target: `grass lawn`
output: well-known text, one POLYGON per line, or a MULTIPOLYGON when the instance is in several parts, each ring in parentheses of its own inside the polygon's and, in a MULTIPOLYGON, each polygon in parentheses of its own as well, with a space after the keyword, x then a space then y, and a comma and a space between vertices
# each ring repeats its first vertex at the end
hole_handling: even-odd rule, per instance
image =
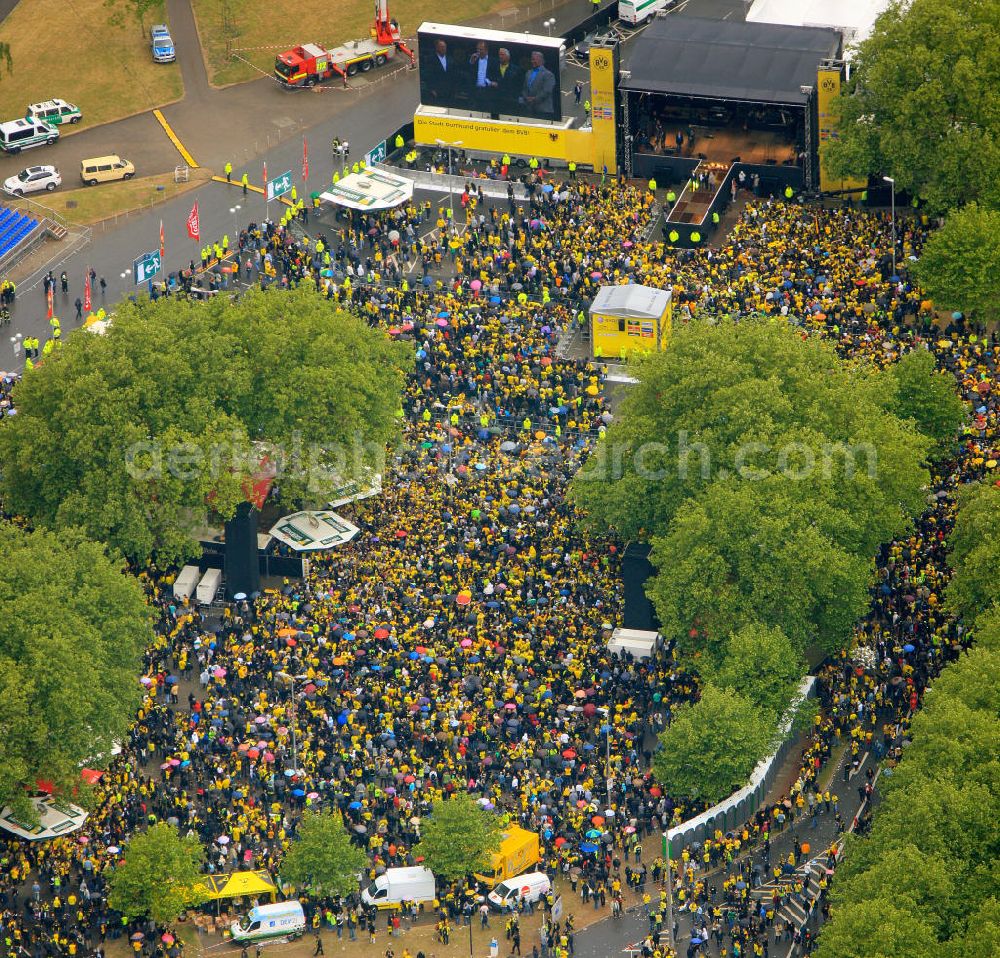
MULTIPOLYGON (((240 50, 240 55, 268 73, 272 72, 276 53, 305 42, 314 42, 331 47, 351 39, 367 37, 374 21, 374 4, 369 0, 341 0, 333 5, 327 0, 245 0, 237 3, 232 0, 192 0, 211 83, 221 85, 252 79, 260 74, 239 60, 227 60, 223 13, 227 10, 231 19, 232 48, 269 47, 263 50, 240 50)), ((425 20, 459 23, 498 9, 523 6, 527 0, 440 0, 431 5, 417 0, 390 0, 390 14, 398 20, 403 36, 415 37, 418 26, 425 20)))
MULTIPOLYGON (((80 124, 63 127, 67 133, 163 105, 182 97, 183 87, 178 64, 160 65, 152 63, 149 44, 134 18, 127 16, 122 27, 109 24, 110 10, 103 0, 22 0, 3 23, 0 35, 11 47, 13 72, 0 77, 0 121, 23 117, 28 104, 58 97, 78 105, 84 114, 80 124)), ((163 11, 147 13, 147 24, 155 23, 163 11)))
MULTIPOLYGON (((144 207, 148 209, 152 201, 158 204, 207 181, 211 175, 207 170, 191 170, 190 182, 174 184, 172 173, 133 179, 70 190, 57 190, 51 193, 35 194, 27 198, 35 201, 55 211, 70 223, 77 225, 88 225, 109 217, 144 207)), ((18 201, 11 201, 10 205, 18 206, 18 201)))

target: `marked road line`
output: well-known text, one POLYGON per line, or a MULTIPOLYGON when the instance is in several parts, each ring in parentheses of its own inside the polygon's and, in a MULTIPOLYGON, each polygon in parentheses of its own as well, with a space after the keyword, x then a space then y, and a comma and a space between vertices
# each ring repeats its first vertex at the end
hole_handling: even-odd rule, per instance
POLYGON ((199 168, 199 164, 194 159, 184 146, 172 129, 160 110, 157 109, 152 111, 154 116, 160 124, 173 144, 189 167, 194 168, 199 168))

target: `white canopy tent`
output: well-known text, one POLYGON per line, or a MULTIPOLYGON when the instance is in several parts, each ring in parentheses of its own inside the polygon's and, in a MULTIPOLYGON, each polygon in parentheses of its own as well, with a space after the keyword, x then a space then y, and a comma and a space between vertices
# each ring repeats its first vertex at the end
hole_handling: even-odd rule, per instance
POLYGON ((876 18, 887 8, 889 0, 755 0, 746 17, 747 22, 755 22, 810 27, 824 27, 837 29, 844 37, 845 49, 851 44, 859 43, 871 34, 876 18))
POLYGON ((622 653, 627 652, 637 659, 652 658, 660 646, 661 638, 658 632, 618 627, 613 630, 607 646, 610 653, 622 653))
POLYGON ((270 529, 270 535, 280 542, 299 552, 331 549, 348 542, 356 536, 360 530, 356 526, 332 511, 303 511, 283 517, 270 529))
POLYGON ((319 197, 324 201, 347 208, 366 211, 393 209, 413 198, 414 181, 382 169, 369 167, 357 173, 351 173, 341 179, 319 197))
POLYGON ((59 837, 75 831, 82 827, 87 818, 87 812, 80 807, 52 796, 46 795, 30 799, 38 817, 37 825, 18 819, 10 807, 0 810, 0 828, 19 837, 30 841, 45 840, 59 837))

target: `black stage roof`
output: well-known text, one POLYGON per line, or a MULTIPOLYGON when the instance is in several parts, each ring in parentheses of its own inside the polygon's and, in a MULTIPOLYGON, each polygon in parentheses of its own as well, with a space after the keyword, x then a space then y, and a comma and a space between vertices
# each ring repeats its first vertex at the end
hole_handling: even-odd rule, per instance
POLYGON ((823 59, 839 57, 841 50, 841 35, 833 29, 712 20, 694 17, 669 16, 655 19, 634 42, 623 68, 622 90, 725 100, 803 106, 808 100, 799 87, 815 86, 817 68, 823 59))

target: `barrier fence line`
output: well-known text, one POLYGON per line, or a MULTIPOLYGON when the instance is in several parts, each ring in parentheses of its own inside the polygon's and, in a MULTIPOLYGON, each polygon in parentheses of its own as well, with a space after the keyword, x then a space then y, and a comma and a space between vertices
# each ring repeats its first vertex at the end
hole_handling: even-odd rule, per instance
POLYGON ((815 694, 816 676, 807 676, 802 681, 778 729, 782 741, 771 755, 761 760, 755 768, 747 785, 735 792, 727 798, 694 817, 664 832, 664 840, 670 845, 671 857, 694 842, 703 842, 706 837, 713 838, 716 827, 725 831, 743 824, 756 812, 778 774, 784 759, 795 740, 795 736, 791 734, 795 714, 800 706, 815 694))

